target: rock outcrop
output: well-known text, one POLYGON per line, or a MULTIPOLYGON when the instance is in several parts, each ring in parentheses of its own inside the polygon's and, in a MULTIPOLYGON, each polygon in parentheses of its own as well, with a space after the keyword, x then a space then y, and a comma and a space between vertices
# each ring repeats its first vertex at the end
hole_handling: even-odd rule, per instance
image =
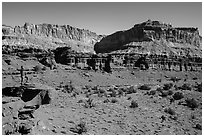
POLYGON ((201 36, 199 36, 199 32, 197 28, 176 28, 171 26, 173 25, 163 23, 158 21, 153 21, 149 20, 140 24, 136 24, 133 28, 124 31, 120 31, 105 37, 99 42, 95 44, 94 49, 97 53, 101 53, 112 52, 118 50, 124 50, 131 49, 127 51, 130 52, 132 51, 141 53, 142 52, 149 52, 153 54, 154 54, 155 47, 158 47, 159 49, 164 48, 160 53, 164 52, 165 53, 172 53, 180 55, 181 54, 197 54, 198 51, 200 55, 201 53, 201 36), (195 50, 196 52, 191 51, 191 50, 195 50))
POLYGON ((102 35, 98 35, 95 33, 88 30, 81 29, 73 27, 69 25, 65 25, 59 26, 61 25, 46 24, 42 24, 34 25, 36 24, 25 23, 24 26, 18 26, 12 27, 4 25, 2 27, 2 45, 4 46, 8 45, 13 49, 23 49, 32 47, 38 49, 54 49, 58 47, 70 47, 74 50, 80 52, 94 52, 93 48, 94 44, 100 40, 103 36, 102 35))
POLYGON ((35 110, 39 108, 39 106, 47 104, 50 104, 56 96, 56 92, 55 89, 49 86, 37 83, 33 83, 35 84, 21 86, 19 87, 7 87, 2 89, 2 96, 3 94, 2 101, 2 133, 3 135, 16 134, 32 134, 32 131, 36 124, 35 116, 33 114, 35 110))

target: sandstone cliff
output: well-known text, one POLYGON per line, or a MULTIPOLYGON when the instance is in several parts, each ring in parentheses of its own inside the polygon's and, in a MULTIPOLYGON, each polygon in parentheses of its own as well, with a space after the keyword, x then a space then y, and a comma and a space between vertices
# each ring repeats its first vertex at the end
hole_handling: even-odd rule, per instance
POLYGON ((195 54, 200 56, 202 54, 201 45, 201 37, 199 36, 199 32, 197 28, 176 28, 171 26, 173 25, 163 23, 158 21, 153 21, 149 20, 140 24, 136 24, 133 28, 124 31, 120 31, 105 37, 99 42, 95 44, 94 49, 97 53, 116 52, 131 52, 159 54, 165 53, 166 54, 188 55, 187 54, 193 55, 195 54))
POLYGON ((8 45, 13 49, 27 48, 32 47, 40 49, 56 49, 54 48, 65 46, 70 47, 74 50, 78 52, 94 52, 93 47, 94 44, 100 40, 103 36, 97 34, 88 30, 81 29, 77 28, 67 25, 62 25, 42 24, 34 25, 36 24, 25 23, 24 26, 18 26, 12 27, 4 25, 2 27, 2 45, 8 45))

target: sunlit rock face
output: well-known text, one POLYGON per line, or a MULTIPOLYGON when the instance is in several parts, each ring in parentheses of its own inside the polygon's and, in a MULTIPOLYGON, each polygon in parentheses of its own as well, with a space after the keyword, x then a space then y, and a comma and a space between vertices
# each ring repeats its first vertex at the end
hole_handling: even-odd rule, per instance
POLYGON ((2 45, 8 45, 14 48, 26 48, 33 47, 43 49, 54 49, 58 47, 63 47, 65 46, 70 47, 74 50, 78 52, 94 52, 93 48, 95 43, 99 41, 103 36, 97 34, 88 30, 81 29, 73 27, 69 25, 64 25, 42 24, 34 24, 26 23, 22 26, 18 26, 12 27, 4 25, 2 27, 2 45))

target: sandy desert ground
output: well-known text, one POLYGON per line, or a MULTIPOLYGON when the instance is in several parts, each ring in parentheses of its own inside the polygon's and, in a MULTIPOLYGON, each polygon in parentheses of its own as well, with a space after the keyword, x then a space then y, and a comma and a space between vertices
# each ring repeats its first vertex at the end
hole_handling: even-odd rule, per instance
MULTIPOLYGON (((50 87, 55 93, 50 104, 41 105, 32 112, 32 116, 25 120, 32 122, 30 129, 26 132, 22 131, 14 132, 9 126, 9 119, 14 119, 6 115, 10 103, 8 98, 20 98, 3 96, 2 101, 3 116, 2 117, 3 134, 24 134, 45 135, 62 134, 73 135, 77 134, 94 135, 202 135, 202 71, 187 72, 156 70, 136 70, 124 68, 118 69, 114 69, 112 73, 108 73, 100 71, 84 70, 64 65, 58 64, 57 69, 51 70, 47 68, 43 70, 35 71, 29 71, 27 83, 24 85, 40 85, 50 87)), ((15 56, 4 56, 2 64, 2 89, 9 87, 16 87, 20 86, 20 74, 16 69, 23 65, 26 69, 31 69, 37 65, 42 66, 36 59, 21 60, 15 56), (10 60, 9 63, 4 60, 10 60)), ((14 120, 20 120, 19 116, 14 120)))

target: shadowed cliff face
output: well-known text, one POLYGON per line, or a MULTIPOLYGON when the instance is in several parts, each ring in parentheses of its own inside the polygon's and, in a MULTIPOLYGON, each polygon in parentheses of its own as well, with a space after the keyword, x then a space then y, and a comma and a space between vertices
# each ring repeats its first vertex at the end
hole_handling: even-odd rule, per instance
POLYGON ((2 45, 9 45, 13 47, 14 48, 29 47, 30 46, 42 49, 54 49, 58 47, 65 46, 71 47, 73 50, 81 52, 94 52, 93 47, 94 44, 99 41, 102 37, 103 36, 98 35, 95 33, 88 30, 80 29, 68 25, 58 26, 60 25, 44 24, 38 24, 38 25, 26 23, 21 27, 16 25, 13 29, 12 27, 3 25, 2 28, 2 41, 3 39, 2 45))
MULTIPOLYGON (((149 20, 140 24, 137 24, 132 28, 128 30, 117 32, 108 36, 104 37, 101 41, 95 44, 94 49, 97 53, 113 52, 114 51, 119 50, 123 50, 131 48, 138 48, 138 46, 146 45, 143 43, 150 43, 149 46, 154 46, 152 45, 156 43, 162 48, 166 45, 168 50, 172 50, 179 49, 177 54, 180 54, 180 52, 185 52, 187 51, 182 51, 182 49, 189 48, 194 48, 198 50, 201 50, 201 38, 199 35, 198 29, 196 28, 175 28, 168 24, 162 23, 158 21, 153 21, 149 20)), ((151 53, 151 49, 149 52, 148 50, 144 48, 145 50, 146 51, 151 53)), ((165 50, 162 52, 170 52, 165 50)), ((188 53, 183 53, 186 54, 188 53)))

